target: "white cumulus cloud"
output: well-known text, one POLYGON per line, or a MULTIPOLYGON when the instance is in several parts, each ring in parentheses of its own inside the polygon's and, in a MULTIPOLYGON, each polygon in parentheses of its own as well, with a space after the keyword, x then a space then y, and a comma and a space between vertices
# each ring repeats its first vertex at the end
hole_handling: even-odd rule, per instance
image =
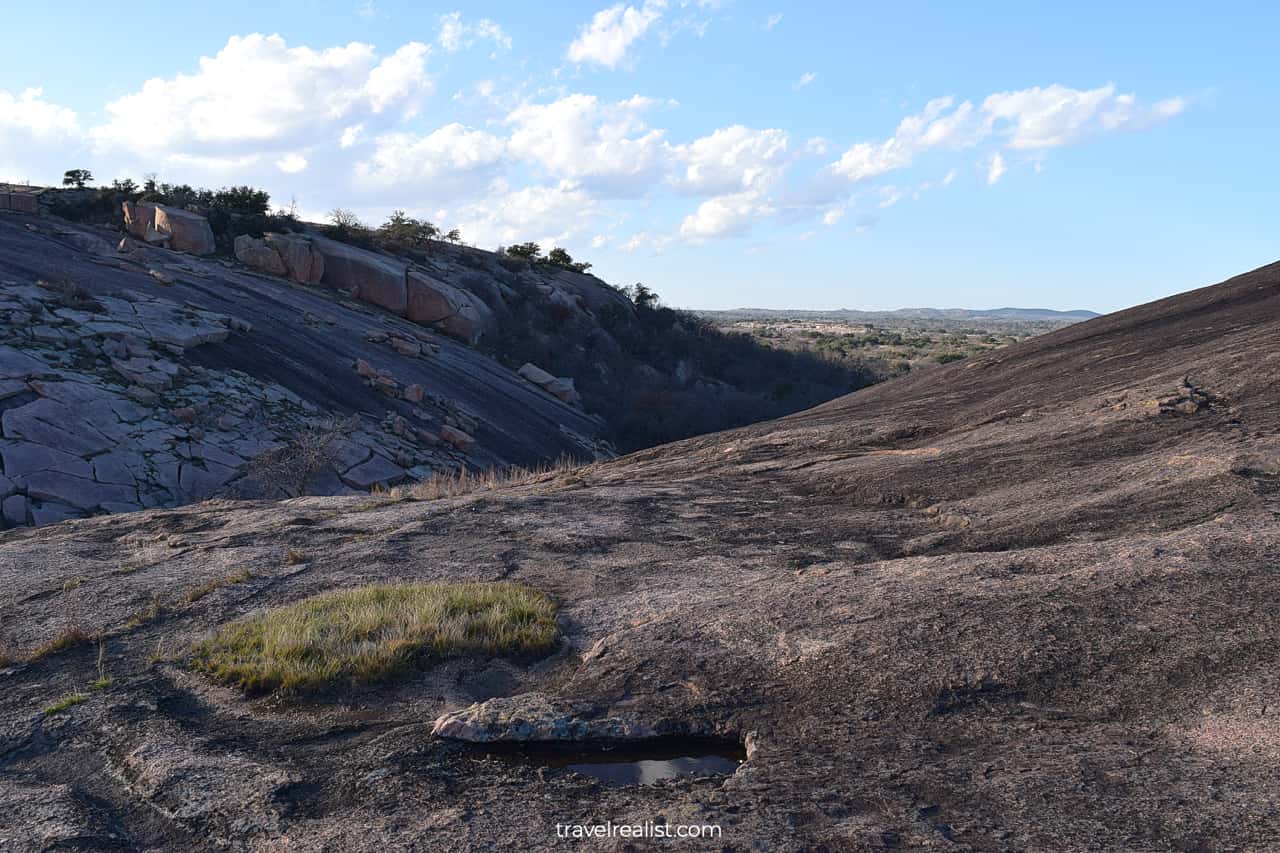
POLYGON ((701 203, 696 210, 682 221, 679 231, 681 237, 690 242, 699 243, 715 238, 737 236, 746 232, 755 221, 772 215, 775 211, 761 194, 755 191, 746 191, 712 198, 701 203))
POLYGON ((505 144, 503 140, 485 131, 470 129, 459 123, 451 123, 423 136, 401 133, 384 134, 376 138, 372 158, 357 165, 355 170, 359 176, 373 183, 386 186, 410 184, 424 185, 433 191, 436 198, 454 197, 485 182, 505 154, 505 144))
POLYGON ((789 135, 780 129, 755 130, 741 125, 734 125, 715 131, 688 144, 670 147, 675 159, 684 166, 683 173, 676 176, 673 182, 680 190, 701 194, 727 194, 739 191, 764 189, 777 179, 788 156, 789 135))
POLYGON ((1012 128, 1008 146, 1017 149, 1034 149, 1056 147, 1072 144, 1097 133, 1144 128, 1177 115, 1186 108, 1186 100, 1178 97, 1162 100, 1148 106, 1139 103, 1133 93, 1117 94, 1115 85, 1110 83, 1096 89, 1078 90, 1056 85, 992 94, 983 101, 983 109, 993 123, 1007 122, 1012 128))
POLYGON ((587 24, 583 25, 578 35, 568 48, 567 55, 570 60, 577 63, 591 62, 613 69, 625 58, 628 48, 660 20, 666 5, 665 0, 647 0, 640 8, 620 3, 597 12, 587 24))
POLYGON ((572 94, 548 104, 525 104, 509 113, 507 121, 513 128, 508 144, 512 156, 538 164, 554 177, 579 181, 601 193, 623 196, 640 195, 656 181, 663 168, 663 130, 649 128, 641 115, 657 103, 651 99, 636 96, 620 102, 605 102, 593 95, 572 94))
POLYGON ((232 36, 218 54, 200 59, 197 72, 147 80, 139 90, 107 103, 108 121, 90 131, 100 149, 127 151, 146 156, 238 156, 251 149, 287 150, 319 138, 331 138, 353 118, 376 115, 397 106, 409 111, 432 89, 424 68, 428 46, 412 41, 380 61, 373 47, 357 42, 318 50, 303 46, 289 47, 279 35, 232 36))

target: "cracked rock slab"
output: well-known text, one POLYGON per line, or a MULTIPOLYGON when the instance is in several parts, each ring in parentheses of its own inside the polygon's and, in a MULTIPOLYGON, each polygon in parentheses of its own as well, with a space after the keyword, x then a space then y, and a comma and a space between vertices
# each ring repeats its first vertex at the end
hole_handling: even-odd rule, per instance
MULTIPOLYGON (((676 733, 676 727, 662 723, 652 724, 617 716, 600 715, 595 707, 585 703, 568 701, 537 693, 527 693, 515 696, 491 699, 441 716, 435 721, 432 732, 435 736, 478 743, 568 741, 651 738, 676 733)), ((680 733, 690 733, 686 727, 680 733)))

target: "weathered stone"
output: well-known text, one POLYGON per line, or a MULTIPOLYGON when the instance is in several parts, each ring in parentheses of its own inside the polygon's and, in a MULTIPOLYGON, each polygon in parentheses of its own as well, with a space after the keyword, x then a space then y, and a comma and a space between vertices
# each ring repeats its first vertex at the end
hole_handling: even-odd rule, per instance
POLYGON ((300 283, 318 284, 324 276, 324 255, 313 246, 311 239, 302 235, 269 233, 264 236, 266 244, 276 251, 286 266, 289 277, 300 283))
POLYGON ((3 460, 6 475, 13 478, 42 471, 56 471, 78 477, 92 477, 92 468, 90 463, 79 457, 55 448, 26 442, 8 442, 0 446, 0 456, 3 460))
POLYGON ((127 396, 136 401, 145 405, 153 404, 159 400, 159 396, 154 392, 139 385, 132 385, 127 388, 125 392, 127 396))
POLYGON ((212 254, 216 248, 213 232, 206 218, 195 213, 168 206, 157 205, 155 213, 155 229, 160 232, 170 234, 170 247, 176 251, 197 255, 212 254))
POLYGON ((84 510, 94 509, 104 501, 137 501, 136 488, 112 484, 105 484, 55 471, 41 471, 22 477, 28 497, 43 501, 55 501, 84 510))
POLYGON ((145 460, 140 454, 130 449, 122 447, 91 459, 94 480, 103 483, 130 486, 136 485, 137 479, 134 473, 144 468, 145 460))
POLYGON ((29 390, 30 386, 25 381, 18 379, 0 379, 0 400, 6 399, 29 390))
POLYGON ((406 311, 406 267, 400 261, 326 238, 317 237, 312 239, 312 245, 323 257, 324 267, 322 281, 325 285, 338 289, 353 289, 358 299, 380 306, 403 317, 406 311))
POLYGON ((121 204, 126 228, 132 235, 145 238, 147 232, 155 232, 155 204, 137 203, 126 201, 121 204))
POLYGON ((543 386, 547 391, 566 403, 574 403, 579 402, 580 396, 577 392, 572 378, 555 378, 553 381, 543 386))
POLYGON ((54 502, 43 503, 36 501, 30 501, 29 507, 32 526, 40 526, 57 523, 66 520, 83 517, 83 512, 67 505, 54 502))
POLYGON ((422 386, 418 384, 411 384, 404 389, 403 394, 404 399, 410 402, 419 403, 424 399, 424 390, 422 386))
POLYGON ((470 344, 475 344, 491 326, 493 320, 491 311, 483 302, 461 289, 440 281, 416 269, 409 271, 406 277, 407 301, 406 316, 415 323, 436 327, 450 336, 470 344))
POLYGON ((369 459, 371 452, 370 448, 362 444, 340 438, 335 438, 326 445, 325 451, 334 466, 339 472, 343 472, 369 459))
POLYGON ((469 434, 455 427, 445 424, 440 428, 440 437, 458 450, 466 452, 475 443, 475 439, 469 434))
POLYGON ((5 346, 0 346, 0 378, 15 378, 24 379, 45 374, 49 371, 49 366, 44 362, 13 348, 5 346))
POLYGON ((162 285, 170 286, 176 283, 176 278, 169 273, 161 270, 152 268, 148 270, 148 275, 162 285))
POLYGON ((111 365, 116 372, 132 383, 154 391, 161 391, 170 388, 178 370, 177 366, 169 362, 155 359, 133 358, 128 360, 112 359, 111 365))
POLYGON ((422 347, 420 343, 403 338, 398 337, 390 338, 390 345, 398 354, 408 357, 416 357, 422 355, 422 347))
POLYGON ((104 451, 111 448, 114 443, 99 431, 79 417, 74 409, 52 400, 42 398, 19 408, 4 411, 2 421, 6 437, 23 439, 78 455, 87 455, 104 451))
POLYGON ((28 499, 22 495, 12 495, 5 498, 0 506, 0 510, 2 510, 4 522, 11 527, 28 525, 28 499))
POLYGON ((362 491, 367 491, 376 485, 386 486, 403 479, 406 475, 404 470, 387 459, 376 454, 366 461, 349 469, 341 475, 342 481, 352 488, 362 491))
POLYGON ((287 266, 276 249, 266 244, 264 240, 247 235, 240 235, 235 238, 234 245, 234 253, 237 259, 254 269, 270 275, 283 276, 288 272, 287 266))
POLYGON ((601 715, 590 705, 551 698, 541 693, 529 693, 515 696, 496 698, 442 715, 436 719, 431 733, 435 736, 480 743, 507 742, 553 742, 639 739, 673 733, 643 722, 622 717, 601 715))
POLYGON ((202 465, 191 462, 182 463, 179 475, 179 487, 184 497, 190 500, 199 500, 208 498, 237 475, 236 469, 206 460, 202 465))
POLYGON ((543 387, 555 381, 556 377, 548 372, 531 363, 526 362, 517 372, 520 376, 535 384, 543 387))

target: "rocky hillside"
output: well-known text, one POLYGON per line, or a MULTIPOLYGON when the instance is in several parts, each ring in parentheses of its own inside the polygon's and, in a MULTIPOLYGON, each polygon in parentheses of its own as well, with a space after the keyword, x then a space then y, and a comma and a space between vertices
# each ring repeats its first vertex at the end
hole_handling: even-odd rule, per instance
MULTIPOLYGON (((1280 609, 1280 263, 1202 290, 1076 325, 996 352, 882 384, 792 417, 673 444, 499 490, 427 501, 320 496, 277 503, 221 503, 82 520, 0 536, 0 622, 11 662, 0 674, 0 840, 17 850, 72 846, 129 849, 558 849, 555 823, 717 823, 725 849, 1266 850, 1278 844, 1280 609), (191 670, 191 645, 233 619, 325 590, 404 580, 517 580, 559 601, 563 648, 541 662, 455 661, 392 683, 304 701, 250 699, 191 670), (616 738, 661 732, 713 734, 747 743, 747 760, 731 776, 677 779, 646 787, 610 787, 566 768, 510 760, 467 741, 533 732, 604 730, 616 738)), ((233 300, 201 308, 227 314, 233 300)))
POLYGON ((631 447, 776 414, 826 399, 856 384, 859 377, 843 369, 765 352, 747 342, 681 325, 681 315, 647 306, 638 310, 626 296, 592 276, 439 242, 430 249, 398 256, 329 239, 310 226, 225 242, 198 213, 145 202, 119 204, 124 235, 113 226, 69 221, 49 209, 92 220, 60 193, 38 204, 8 205, 0 214, 0 498, 6 527, 206 499, 362 492, 455 471, 610 457, 616 445, 631 447), (765 383, 770 373, 794 379, 785 400, 765 383))

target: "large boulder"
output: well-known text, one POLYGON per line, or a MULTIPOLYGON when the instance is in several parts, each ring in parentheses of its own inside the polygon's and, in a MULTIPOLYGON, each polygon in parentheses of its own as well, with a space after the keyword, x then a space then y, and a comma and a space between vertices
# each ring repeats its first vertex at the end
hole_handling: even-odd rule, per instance
POLYGON ((417 323, 438 328, 446 334, 470 344, 475 344, 492 326, 493 314, 487 305, 476 296, 464 290, 436 279, 424 272, 416 269, 410 269, 407 275, 407 317, 417 323))
POLYGON ((165 206, 157 206, 155 213, 155 227, 160 233, 171 235, 170 247, 174 250, 195 255, 203 255, 212 254, 216 249, 213 232, 206 218, 193 212, 165 206))
POLYGON ((216 247, 212 231, 206 218, 190 211, 152 203, 124 201, 123 208, 126 228, 132 234, 149 242, 168 241, 169 248, 190 254, 205 255, 213 253, 216 247))
POLYGON ((269 233, 265 235, 265 243, 277 252, 287 268, 289 277, 300 283, 318 284, 322 279, 325 267, 323 254, 314 247, 311 238, 302 235, 269 233))
POLYGON ((311 244, 323 256, 323 270, 320 282, 336 289, 353 290, 358 299, 379 306, 405 317, 407 304, 406 287, 406 265, 394 259, 323 237, 314 237, 311 244))
POLYGON ((234 252, 237 259, 254 269, 267 274, 280 276, 285 275, 288 270, 285 262, 275 248, 269 245, 262 239, 253 237, 249 235, 240 235, 235 238, 234 245, 234 252))

